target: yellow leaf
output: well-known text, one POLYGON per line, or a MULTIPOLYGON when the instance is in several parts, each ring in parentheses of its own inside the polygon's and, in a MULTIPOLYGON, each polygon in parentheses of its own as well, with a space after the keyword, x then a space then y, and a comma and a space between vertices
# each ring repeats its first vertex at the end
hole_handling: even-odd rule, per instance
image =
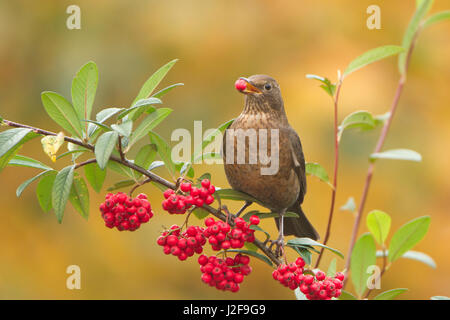
POLYGON ((63 132, 59 132, 57 136, 46 136, 41 139, 42 146, 44 151, 51 159, 54 163, 56 160, 56 155, 59 149, 64 142, 64 136, 65 136, 63 132))

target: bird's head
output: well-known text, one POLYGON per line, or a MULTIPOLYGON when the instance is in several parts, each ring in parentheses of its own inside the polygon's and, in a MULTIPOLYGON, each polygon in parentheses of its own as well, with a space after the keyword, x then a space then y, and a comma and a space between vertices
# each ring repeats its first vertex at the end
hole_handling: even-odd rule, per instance
POLYGON ((269 76, 265 75, 253 75, 247 78, 241 77, 235 82, 235 86, 238 91, 246 95, 246 104, 261 109, 260 111, 283 111, 283 102, 279 85, 276 80, 269 76))

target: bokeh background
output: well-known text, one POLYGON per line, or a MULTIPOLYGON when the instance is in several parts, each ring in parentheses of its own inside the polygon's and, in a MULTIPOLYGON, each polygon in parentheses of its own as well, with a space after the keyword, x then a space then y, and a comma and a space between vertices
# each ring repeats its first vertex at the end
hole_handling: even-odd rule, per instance
MULTIPOLYGON (((333 165, 332 105, 330 99, 318 86, 317 81, 305 79, 305 74, 314 73, 336 79, 337 69, 343 70, 352 59, 369 49, 386 44, 399 44, 415 6, 415 1, 346 0, 296 1, 136 1, 85 1, 12 1, 0 0, 0 113, 5 118, 56 131, 60 129, 46 115, 40 101, 40 91, 49 90, 56 91, 69 98, 72 78, 82 64, 90 60, 97 62, 100 74, 94 113, 104 107, 129 105, 149 75, 169 60, 180 59, 162 84, 185 83, 165 97, 163 103, 176 111, 156 130, 169 141, 172 129, 183 128, 193 131, 193 120, 203 120, 203 128, 212 128, 240 114, 244 98, 234 90, 233 83, 239 77, 259 73, 270 74, 280 82, 289 120, 301 137, 307 161, 319 162, 331 173, 333 165), (371 3, 381 6, 382 30, 368 30, 366 9, 371 3), (81 30, 68 30, 66 9, 72 3, 81 7, 81 30)), ((254 259, 254 270, 237 294, 219 292, 202 284, 196 259, 180 262, 172 256, 165 256, 155 240, 164 225, 181 222, 182 218, 169 216, 160 209, 161 192, 149 184, 142 188, 155 206, 156 216, 136 233, 121 233, 104 227, 97 208, 104 195, 91 191, 91 217, 86 222, 68 205, 63 223, 59 226, 53 213, 45 214, 40 210, 32 185, 17 199, 15 195, 16 186, 36 173, 32 168, 7 168, 1 173, 0 298, 7 299, 272 299, 293 299, 293 293, 272 280, 270 267, 254 259), (66 267, 72 264, 80 265, 82 274, 82 290, 66 289, 66 267)), ((437 270, 411 260, 398 260, 383 278, 382 289, 405 287, 410 289, 402 298, 427 299, 434 295, 450 295, 450 196, 449 139, 450 23, 441 23, 424 31, 413 55, 406 86, 385 148, 410 148, 423 154, 423 162, 380 161, 377 166, 365 213, 376 208, 388 212, 393 218, 393 230, 415 217, 431 214, 432 221, 429 233, 416 249, 431 255, 437 263, 437 270)), ((381 115, 389 109, 398 79, 396 58, 390 58, 352 74, 344 83, 339 114, 340 119, 351 112, 362 109, 381 115)), ((373 149, 379 130, 369 132, 347 131, 342 140, 337 209, 351 196, 359 201, 368 164, 367 157, 373 149)), ((325 231, 330 199, 330 188, 310 176, 304 210, 322 235, 325 231)), ((346 253, 353 221, 352 213, 336 210, 330 245, 346 253)), ((225 188, 227 184, 222 166, 196 166, 196 173, 212 172, 214 184, 225 188)), ((50 164, 37 139, 25 146, 20 152, 50 164)), ((436 0, 432 12, 449 9, 448 2, 436 0)), ((105 186, 121 179, 115 173, 109 172, 105 186)), ((262 227, 275 234, 274 222, 265 220, 262 227)), ((328 252, 321 265, 325 269, 334 255, 328 252)), ((59 160, 54 166, 61 168, 68 164, 59 160)), ((338 268, 342 270, 344 262, 338 258, 338 268)), ((229 202, 229 206, 236 210, 238 203, 229 202)), ((367 231, 363 222, 361 232, 367 231)))

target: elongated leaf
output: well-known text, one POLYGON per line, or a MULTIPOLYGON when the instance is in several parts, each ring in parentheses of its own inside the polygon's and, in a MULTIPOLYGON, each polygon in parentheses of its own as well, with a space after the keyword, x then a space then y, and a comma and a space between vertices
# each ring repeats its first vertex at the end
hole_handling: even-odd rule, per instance
POLYGON ((74 165, 63 168, 59 173, 58 173, 54 181, 52 189, 52 205, 54 209, 58 222, 61 223, 64 215, 64 211, 67 203, 72 185, 74 176, 74 165))
POLYGON ((156 156, 157 150, 156 146, 152 144, 147 144, 149 145, 144 145, 139 151, 136 156, 134 163, 139 166, 143 168, 148 169, 150 165, 154 160, 156 156))
POLYGON ((67 145, 68 153, 69 151, 72 155, 72 162, 76 162, 74 161, 79 157, 86 151, 88 151, 88 149, 72 143, 68 143, 67 145))
POLYGON ((82 119, 82 121, 87 122, 93 125, 94 125, 94 127, 94 128, 91 128, 91 130, 88 130, 88 133, 95 130, 92 129, 95 129, 95 126, 96 126, 101 129, 102 129, 107 132, 112 130, 112 128, 100 122, 92 120, 82 119))
POLYGON ((49 116, 58 124, 67 131, 73 135, 77 137, 82 138, 83 127, 81 121, 78 117, 74 108, 69 101, 68 101, 62 96, 54 92, 45 91, 41 95, 41 99, 44 107, 49 116))
POLYGON ((420 26, 422 20, 429 10, 433 2, 432 0, 424 0, 419 3, 415 12, 411 20, 410 21, 402 41, 402 47, 406 50, 399 54, 398 61, 398 65, 400 74, 406 74, 406 63, 407 53, 409 49, 420 26))
POLYGON ((274 266, 273 265, 270 259, 264 255, 261 254, 257 252, 249 250, 235 249, 228 249, 227 252, 236 252, 252 256, 266 263, 270 266, 274 266))
POLYGON ((431 219, 429 216, 424 216, 415 219, 407 223, 398 229, 391 239, 389 247, 389 252, 388 259, 392 262, 401 257, 405 253, 412 248, 424 237, 428 230, 431 219))
POLYGON ((266 231, 264 230, 260 227, 256 225, 251 225, 250 224, 249 229, 257 231, 259 231, 263 232, 266 236, 266 240, 269 240, 270 238, 270 234, 266 231))
POLYGON ((339 127, 338 135, 338 139, 340 140, 343 132, 347 129, 356 128, 367 129, 371 129, 375 128, 376 123, 373 117, 369 112, 365 111, 357 111, 350 114, 346 117, 344 119, 339 127))
POLYGON ((173 110, 169 108, 160 108, 146 117, 139 125, 130 137, 130 140, 128 145, 128 149, 130 149, 132 145, 145 136, 152 130, 168 116, 173 110))
POLYGON ((122 108, 119 108, 113 107, 112 108, 108 108, 101 110, 98 114, 97 112, 96 118, 97 122, 102 123, 122 111, 126 109, 122 108))
POLYGON ((96 65, 94 62, 90 61, 80 68, 73 80, 71 90, 73 106, 80 120, 83 119, 90 119, 91 114, 94 100, 95 98, 98 82, 98 70, 96 65))
POLYGON ((422 161, 422 158, 420 154, 412 150, 406 149, 394 149, 386 151, 377 153, 375 153, 371 154, 370 159, 373 163, 376 159, 384 159, 401 160, 405 160, 418 162, 422 161))
POLYGON ((74 208, 80 213, 83 218, 87 220, 89 216, 89 194, 87 186, 85 181, 81 178, 75 178, 73 181, 72 187, 70 191, 69 199, 74 208))
POLYGON ((338 255, 339 257, 344 258, 343 254, 338 250, 322 244, 316 241, 309 238, 293 238, 295 239, 288 240, 287 245, 292 246, 300 245, 301 246, 318 246, 329 250, 334 253, 338 255))
POLYGON ((45 170, 53 170, 51 167, 47 166, 41 162, 32 158, 20 155, 15 155, 8 163, 9 166, 14 166, 27 167, 40 169, 45 170))
POLYGON ((201 144, 201 146, 196 146, 194 150, 194 152, 191 158, 191 162, 193 163, 197 163, 201 162, 203 150, 209 145, 217 138, 222 136, 224 132, 234 121, 234 119, 231 119, 221 125, 215 130, 213 131, 204 138, 201 144))
POLYGON ((150 171, 151 171, 159 167, 160 167, 164 166, 164 162, 162 161, 160 161, 156 160, 158 161, 153 161, 150 165, 148 169, 150 171))
POLYGON ((65 152, 61 154, 56 157, 56 160, 58 160, 68 155, 79 154, 84 152, 88 150, 83 148, 81 149, 80 147, 80 150, 73 150, 65 152))
POLYGON ((242 201, 248 201, 257 203, 261 203, 259 201, 251 196, 239 191, 232 189, 216 189, 216 190, 215 194, 219 195, 221 199, 237 200, 242 201))
POLYGON ((106 175, 106 170, 102 170, 98 165, 97 163, 91 163, 84 166, 84 170, 86 178, 94 190, 98 193, 100 192, 104 182, 106 175))
POLYGON ((163 138, 157 134, 153 132, 149 132, 150 142, 157 146, 157 152, 161 159, 164 163, 169 172, 173 175, 176 171, 175 163, 172 161, 171 152, 171 148, 163 138))
POLYGON ((435 14, 426 19, 426 20, 423 25, 424 29, 426 27, 428 27, 436 23, 447 20, 450 20, 450 10, 446 10, 448 11, 442 11, 435 14))
POLYGON ((42 177, 39 182, 36 189, 36 195, 39 203, 41 207, 44 212, 49 212, 52 208, 52 192, 53 184, 57 174, 55 171, 52 171, 42 177))
POLYGON ((334 277, 336 273, 336 264, 337 262, 335 257, 330 263, 329 267, 327 271, 327 276, 332 277, 334 277))
POLYGON ((14 128, 0 133, 0 173, 2 170, 16 154, 23 144, 38 136, 37 134, 31 131, 31 129, 18 128, 14 128))
POLYGON ((201 220, 205 218, 209 215, 209 212, 202 208, 201 208, 198 207, 193 210, 193 214, 199 219, 201 220))
POLYGON ((312 163, 308 162, 307 164, 306 162, 306 174, 314 176, 318 178, 322 181, 326 183, 331 187, 333 188, 333 185, 329 182, 329 177, 326 171, 320 164, 316 163, 312 163))
POLYGON ((107 191, 113 191, 124 188, 131 186, 137 183, 133 180, 123 180, 116 183, 112 186, 107 189, 107 191))
POLYGON ((373 210, 368 214, 367 219, 367 226, 369 230, 372 234, 374 238, 380 245, 384 244, 389 232, 391 224, 391 219, 389 215, 379 210, 373 210))
POLYGON ((19 197, 26 187, 32 183, 34 181, 44 176, 53 170, 54 169, 50 169, 42 172, 35 176, 29 179, 24 182, 17 188, 16 192, 16 196, 19 197))
MULTIPOLYGON (((436 264, 434 260, 428 255, 422 252, 417 251, 409 250, 402 255, 401 258, 404 258, 418 261, 423 263, 429 266, 434 269, 436 268, 436 264)), ((386 253, 380 250, 378 251, 377 252, 377 257, 382 257, 386 255, 387 257, 388 253, 388 249, 387 251, 386 253)))
POLYGON ((399 295, 409 290, 405 288, 398 288, 396 289, 392 289, 381 293, 374 298, 374 300, 392 300, 399 295))
POLYGON ((311 74, 307 74, 306 77, 306 78, 310 79, 314 79, 319 81, 323 83, 322 84, 320 87, 323 89, 332 97, 334 96, 336 88, 336 85, 331 83, 331 81, 327 78, 316 75, 311 74))
MULTIPOLYGON (((265 212, 251 211, 242 216, 242 217, 244 220, 249 221, 249 220, 252 215, 256 215, 257 216, 261 219, 273 218, 277 218, 280 217, 279 213, 271 212, 265 212)), ((297 213, 291 212, 286 212, 284 215, 284 217, 290 217, 297 218, 299 217, 297 213)))
POLYGON ((179 86, 183 86, 185 84, 181 83, 178 83, 171 85, 163 89, 152 95, 152 97, 159 98, 171 91, 173 89, 179 86))
POLYGON ((348 66, 343 75, 344 77, 361 68, 367 65, 383 59, 400 53, 404 51, 403 47, 392 45, 388 45, 372 49, 364 53, 352 61, 348 66))
POLYGON ((95 146, 95 154, 98 165, 102 170, 104 170, 112 152, 117 142, 118 137, 118 133, 114 131, 110 131, 103 134, 99 137, 97 142, 95 146))
POLYGON ((258 247, 254 244, 249 242, 245 242, 244 245, 244 247, 251 251, 255 251, 254 252, 258 251, 258 247))
POLYGON ((367 281, 370 275, 367 271, 368 267, 376 265, 376 249, 375 242, 372 236, 368 233, 361 236, 355 244, 352 252, 351 259, 351 268, 352 274, 351 278, 357 295, 361 298, 365 290, 367 285, 367 281))
POLYGON ((342 289, 341 294, 338 298, 338 300, 357 300, 357 298, 349 292, 348 292, 344 290, 343 291, 342 289))
POLYGON ((163 102, 159 99, 154 97, 150 97, 150 98, 137 101, 133 106, 129 108, 124 110, 118 115, 118 119, 121 119, 131 112, 136 111, 134 112, 142 111, 141 113, 149 109, 152 109, 152 111, 156 110, 153 106, 152 108, 150 107, 154 104, 160 104, 163 102))
POLYGON ((450 300, 450 297, 442 296, 434 296, 429 299, 433 300, 450 300))
POLYGON ((193 167, 192 167, 190 162, 181 162, 175 164, 176 171, 180 172, 180 175, 184 175, 190 178, 193 178, 195 175, 193 167))
POLYGON ((132 131, 132 127, 133 123, 131 120, 127 120, 120 124, 113 124, 112 123, 111 128, 122 136, 127 137, 129 137, 132 131))

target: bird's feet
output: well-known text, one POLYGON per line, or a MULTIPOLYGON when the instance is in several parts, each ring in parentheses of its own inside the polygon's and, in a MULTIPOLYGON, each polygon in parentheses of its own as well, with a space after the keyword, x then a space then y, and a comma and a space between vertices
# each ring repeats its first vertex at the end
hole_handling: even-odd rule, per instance
POLYGON ((280 257, 283 255, 284 247, 284 237, 282 233, 281 232, 277 240, 269 240, 271 243, 269 247, 270 250, 273 251, 276 257, 280 257), (275 248, 274 252, 272 249, 275 244, 275 248))

